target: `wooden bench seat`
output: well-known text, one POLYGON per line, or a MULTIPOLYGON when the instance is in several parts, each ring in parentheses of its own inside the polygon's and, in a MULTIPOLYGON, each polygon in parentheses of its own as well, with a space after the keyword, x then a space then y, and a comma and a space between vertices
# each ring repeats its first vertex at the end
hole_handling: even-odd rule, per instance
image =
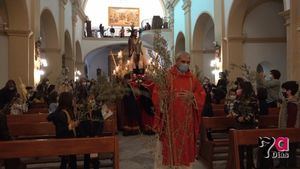
POLYGON ((258 138, 261 137, 276 137, 274 138, 283 137, 288 137, 290 142, 295 142, 300 143, 300 129, 293 128, 289 128, 287 129, 259 129, 239 130, 233 130, 235 129, 230 130, 230 155, 228 160, 229 162, 227 168, 228 169, 239 169, 241 168, 240 164, 239 153, 239 146, 244 145, 258 145, 258 138))
POLYGON ((5 141, 0 142, 0 159, 18 158, 27 157, 41 157, 54 156, 74 154, 78 154, 101 153, 114 153, 114 168, 117 169, 119 168, 119 153, 118 140, 117 136, 108 136, 106 137, 84 138, 60 139, 47 139, 27 140, 5 141), (78 146, 82 144, 84 146, 78 146))
MULTIPOLYGON (((212 169, 213 167, 213 161, 219 161, 221 160, 226 161, 228 157, 224 156, 224 151, 217 151, 217 148, 221 148, 220 147, 224 148, 229 146, 229 129, 234 128, 237 124, 235 119, 226 117, 218 116, 220 117, 203 117, 202 120, 201 127, 200 148, 199 155, 200 157, 208 167, 212 169), (219 157, 218 154, 223 154, 223 156, 219 157), (219 158, 215 158, 217 155, 218 157, 219 158)), ((260 116, 258 120, 259 122, 259 128, 272 128, 277 127, 278 121, 278 116, 272 115, 268 115, 264 116, 260 116)))

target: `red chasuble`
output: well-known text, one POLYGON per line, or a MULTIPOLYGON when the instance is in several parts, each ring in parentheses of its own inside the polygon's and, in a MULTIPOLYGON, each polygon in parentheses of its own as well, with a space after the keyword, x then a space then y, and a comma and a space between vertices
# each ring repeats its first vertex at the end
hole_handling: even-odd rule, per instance
POLYGON ((171 92, 169 97, 170 103, 168 114, 168 122, 165 117, 160 110, 159 88, 155 87, 152 97, 156 113, 155 117, 154 126, 155 130, 159 133, 162 146, 163 165, 180 166, 189 166, 191 162, 195 162, 196 152, 196 142, 198 138, 200 131, 199 132, 200 125, 201 113, 203 109, 206 95, 204 90, 202 86, 198 80, 190 71, 186 73, 180 73, 174 65, 170 70, 168 80, 169 78, 171 92), (188 91, 192 93, 194 97, 191 101, 188 102, 179 95, 183 91, 188 91), (168 132, 168 128, 170 129, 168 132))

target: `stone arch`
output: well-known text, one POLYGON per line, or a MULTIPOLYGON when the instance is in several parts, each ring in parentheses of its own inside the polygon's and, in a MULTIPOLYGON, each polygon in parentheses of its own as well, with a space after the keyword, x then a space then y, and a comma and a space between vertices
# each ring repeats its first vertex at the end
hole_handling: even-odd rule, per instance
POLYGON ((54 83, 59 75, 60 74, 61 66, 60 62, 57 61, 60 60, 60 54, 59 43, 57 27, 55 21, 54 17, 52 13, 49 9, 44 9, 41 13, 40 19, 40 23, 41 51, 41 57, 46 59, 48 62, 48 66, 45 72, 51 82, 54 83))
POLYGON ((72 47, 71 38, 69 31, 66 30, 65 33, 64 45, 65 49, 64 50, 65 52, 62 59, 62 66, 63 68, 67 68, 68 72, 67 74, 69 79, 72 80, 74 79, 74 65, 75 67, 73 52, 71 51, 73 51, 72 47))
POLYGON ((8 24, 9 29, 16 30, 29 30, 29 18, 28 9, 26 1, 20 1, 4 0, 5 2, 8 15, 8 24))
POLYGON ((198 16, 194 29, 193 36, 193 42, 192 46, 193 48, 191 52, 192 58, 192 64, 191 66, 193 69, 194 65, 198 65, 203 72, 203 74, 211 79, 215 78, 211 72, 210 61, 214 59, 214 46, 213 42, 215 41, 215 34, 214 23, 213 19, 210 14, 206 13, 203 13, 198 16))
MULTIPOLYGON (((242 1, 238 0, 234 0, 231 7, 228 20, 227 35, 226 42, 224 42, 226 49, 226 53, 224 54, 223 65, 224 69, 229 69, 231 64, 241 64, 246 63, 250 60, 255 60, 257 59, 251 57, 251 59, 246 57, 245 53, 250 45, 252 48, 251 51, 255 52, 251 55, 261 55, 261 60, 257 60, 257 62, 257 63, 251 63, 251 68, 255 70, 256 67, 260 61, 265 60, 264 51, 270 51, 270 48, 265 50, 258 50, 259 46, 263 46, 267 44, 272 44, 279 43, 276 35, 268 35, 268 33, 262 33, 261 31, 257 31, 256 33, 251 36, 248 28, 253 28, 262 26, 258 21, 263 19, 261 18, 270 13, 266 13, 260 15, 252 22, 251 27, 247 26, 249 16, 253 15, 261 6, 271 3, 278 3, 282 4, 282 10, 277 13, 276 15, 278 19, 284 19, 277 14, 283 10, 283 0, 248 0, 242 1), (257 49, 254 50, 253 46, 256 45, 257 49)), ((240 72, 236 71, 232 71, 230 75, 232 77, 239 76, 240 72)), ((282 37, 282 42, 287 42, 283 38, 282 37)), ((279 27, 274 27, 275 30, 279 27)), ((267 9, 273 9, 271 7, 267 9)), ((249 47, 248 51, 250 51, 249 47)))
POLYGON ((185 38, 183 33, 181 32, 179 32, 176 39, 175 50, 175 55, 180 52, 183 51, 185 51, 185 38))
POLYGON ((104 75, 111 76, 112 71, 115 67, 113 60, 111 56, 111 51, 114 53, 119 52, 117 51, 123 50, 123 57, 127 58, 128 49, 127 44, 126 44, 118 43, 120 44, 115 44, 103 46, 90 51, 84 57, 84 62, 86 66, 85 71, 89 79, 96 79, 97 77, 97 69, 101 68, 101 71, 104 75))

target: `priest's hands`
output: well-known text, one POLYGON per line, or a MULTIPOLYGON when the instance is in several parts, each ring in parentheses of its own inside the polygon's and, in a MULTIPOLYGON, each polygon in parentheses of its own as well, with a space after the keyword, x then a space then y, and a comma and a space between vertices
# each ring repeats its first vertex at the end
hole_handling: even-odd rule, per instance
POLYGON ((194 94, 192 92, 185 90, 179 92, 176 94, 184 100, 188 102, 193 102, 194 100, 194 94))

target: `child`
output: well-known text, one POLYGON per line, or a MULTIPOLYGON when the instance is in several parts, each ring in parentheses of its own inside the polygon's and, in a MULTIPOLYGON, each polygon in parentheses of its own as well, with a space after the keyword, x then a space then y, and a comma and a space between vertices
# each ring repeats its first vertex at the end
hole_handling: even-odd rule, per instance
MULTIPOLYGON (((68 92, 64 92, 60 94, 59 99, 59 103, 58 107, 55 112, 48 115, 48 121, 52 121, 54 123, 56 131, 56 137, 59 138, 71 138, 76 137, 76 126, 77 128, 79 122, 75 121, 75 116, 73 112, 73 95, 68 92)), ((67 163, 69 163, 69 167, 72 169, 76 169, 77 168, 76 159, 76 155, 70 155, 68 156, 61 156, 61 164, 60 169, 67 169, 67 163)))

